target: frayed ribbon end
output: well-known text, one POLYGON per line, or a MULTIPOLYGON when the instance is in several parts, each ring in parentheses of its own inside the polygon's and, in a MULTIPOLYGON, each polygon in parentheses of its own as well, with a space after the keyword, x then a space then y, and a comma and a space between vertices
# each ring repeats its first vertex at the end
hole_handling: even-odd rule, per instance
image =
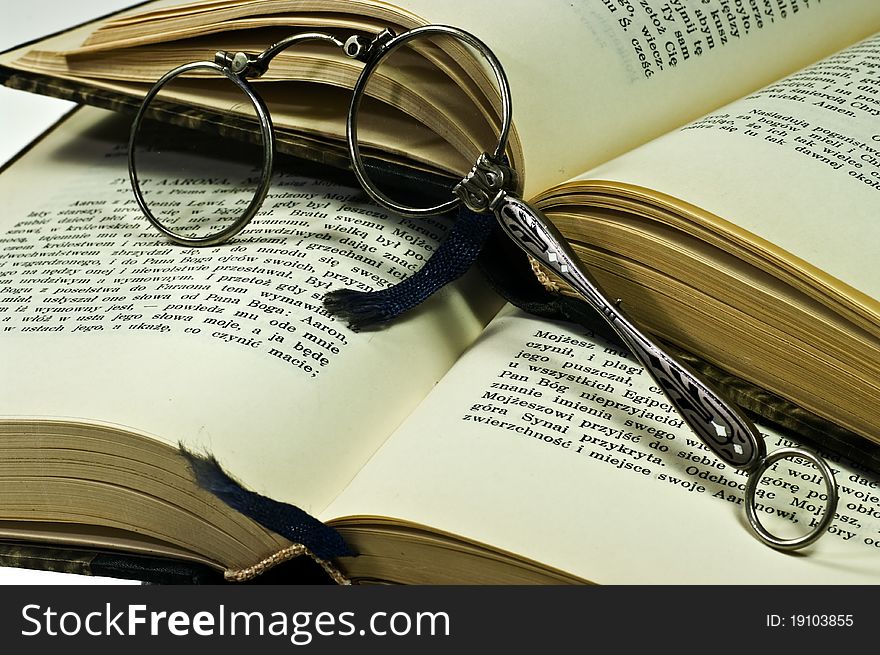
POLYGON ((377 297, 375 293, 362 292, 346 289, 339 289, 326 293, 323 300, 324 308, 335 317, 345 322, 352 331, 357 332, 363 329, 377 326, 394 318, 394 314, 388 312, 388 303, 377 297))

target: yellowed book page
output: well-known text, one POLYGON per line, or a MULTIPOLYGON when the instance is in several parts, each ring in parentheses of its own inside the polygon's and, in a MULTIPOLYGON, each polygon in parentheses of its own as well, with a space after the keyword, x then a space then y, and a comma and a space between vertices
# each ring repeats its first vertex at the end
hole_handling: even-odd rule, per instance
MULTIPOLYGON (((784 554, 757 542, 746 526, 742 499, 746 476, 722 464, 683 424, 640 366, 591 333, 504 309, 436 389, 324 513, 323 518, 379 514, 426 525, 503 549, 601 584, 701 583, 880 583, 880 480, 832 461, 840 488, 838 514, 824 537, 798 555, 784 554)), ((824 486, 816 480, 815 469, 799 469, 783 460, 774 476, 758 484, 758 516, 767 527, 787 536, 806 530, 821 512, 824 486), (794 485, 798 495, 785 496, 794 485)), ((790 443, 768 430, 764 430, 768 451, 790 443)))
MULTIPOLYGON (((557 184, 874 32, 880 25, 880 3, 870 0, 819 3, 815 0, 774 0, 761 3, 742 0, 607 0, 564 1, 490 0, 483 2, 402 0, 392 4, 373 2, 327 4, 329 11, 365 13, 375 18, 398 15, 402 24, 445 23, 469 30, 488 43, 508 73, 513 93, 514 121, 525 152, 524 193, 528 197, 557 184)), ((312 3, 253 3, 255 10, 279 12, 316 8, 312 3)), ((76 47, 72 39, 64 38, 45 47, 64 50, 76 47)))
POLYGON ((880 28, 880 4, 873 0, 854 0, 832 3, 801 0, 775 0, 761 3, 736 0, 546 0, 492 0, 468 3, 427 0, 400 0, 396 4, 432 22, 456 25, 484 39, 497 55, 510 79, 515 119, 525 152, 527 197, 613 157, 858 40, 880 28))
MULTIPOLYGON (((326 504, 453 363, 498 307, 500 302, 473 279, 451 287, 388 329, 355 333, 329 315, 321 303, 325 292, 334 288, 379 289, 408 276, 435 249, 445 227, 437 221, 394 218, 365 201, 358 189, 278 172, 260 213, 234 242, 215 248, 190 249, 173 246, 149 226, 135 203, 128 181, 126 158, 128 118, 95 109, 82 109, 0 176, 0 197, 4 201, 0 238, 0 416, 61 417, 121 425, 171 443, 213 453, 232 474, 256 491, 314 512, 326 504)), ((184 206, 203 201, 200 179, 168 180, 166 202, 184 206)), ((229 193, 222 206, 235 206, 237 196, 229 193)))
POLYGON ((739 237, 766 249, 837 293, 851 297, 866 313, 880 319, 880 284, 876 264, 880 251, 880 224, 877 220, 880 181, 880 33, 809 68, 581 176, 583 180, 596 179, 620 181, 658 190, 699 207, 721 218, 708 218, 739 237))

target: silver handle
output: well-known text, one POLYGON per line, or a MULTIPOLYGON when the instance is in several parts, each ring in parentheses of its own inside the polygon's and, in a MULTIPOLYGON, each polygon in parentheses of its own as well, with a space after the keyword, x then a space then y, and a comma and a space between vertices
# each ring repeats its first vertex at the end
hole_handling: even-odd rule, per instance
POLYGON ((505 193, 492 204, 496 216, 505 233, 526 252, 546 264, 566 281, 595 309, 600 312, 664 392, 684 420, 709 448, 730 466, 747 471, 757 468, 764 459, 766 453, 763 437, 739 409, 725 401, 717 391, 691 368, 671 355, 630 321, 615 302, 610 301, 592 277, 584 268, 562 235, 539 211, 515 196, 505 193))

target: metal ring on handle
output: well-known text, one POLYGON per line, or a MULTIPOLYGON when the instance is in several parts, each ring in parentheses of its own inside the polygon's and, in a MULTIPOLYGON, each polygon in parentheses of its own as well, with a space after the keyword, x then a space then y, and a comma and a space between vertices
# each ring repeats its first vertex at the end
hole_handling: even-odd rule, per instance
POLYGON ((766 456, 757 469, 750 473, 745 490, 745 505, 748 522, 758 539, 773 548, 785 551, 797 550, 813 543, 823 535, 834 518, 838 500, 838 492, 833 472, 823 459, 809 450, 802 448, 781 448, 766 456), (761 524, 756 512, 756 490, 760 479, 770 466, 782 459, 805 458, 820 471, 825 486, 827 499, 823 516, 812 530, 803 536, 790 539, 784 539, 772 534, 761 524))
POLYGON ((267 194, 271 180, 275 148, 274 133, 270 116, 263 102, 246 81, 236 73, 211 61, 198 61, 182 65, 170 71, 157 81, 144 98, 132 125, 128 149, 128 163, 131 185, 138 205, 151 224, 176 244, 189 247, 203 247, 221 244, 242 231, 256 214, 267 194), (182 74, 200 69, 207 69, 220 73, 236 85, 250 100, 259 120, 263 144, 263 152, 261 177, 253 198, 242 214, 230 225, 212 234, 201 237, 189 237, 181 235, 164 225, 150 210, 144 198, 137 175, 135 150, 135 146, 139 130, 151 102, 164 86, 182 74))
POLYGON ((423 208, 401 205, 384 194, 370 179, 365 167, 357 139, 357 117, 366 86, 371 76, 385 57, 405 43, 424 36, 443 35, 455 38, 473 47, 484 57, 493 70, 501 93, 502 113, 502 122, 498 142, 493 154, 498 159, 505 151, 512 121, 512 108, 510 88, 506 75, 500 63, 488 46, 475 36, 463 30, 445 25, 430 25, 413 29, 394 37, 379 47, 378 51, 368 60, 355 85, 348 113, 346 127, 348 145, 354 172, 360 184, 373 200, 393 211, 406 216, 428 216, 444 213, 457 206, 460 201, 457 197, 435 206, 423 208))

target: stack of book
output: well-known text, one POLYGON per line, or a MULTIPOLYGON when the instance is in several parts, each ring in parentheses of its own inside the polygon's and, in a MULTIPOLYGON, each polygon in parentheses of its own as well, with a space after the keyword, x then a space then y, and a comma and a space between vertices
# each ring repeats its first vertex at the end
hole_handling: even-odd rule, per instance
MULTIPOLYGON (((31 147, 0 174, 4 210, 0 234, 0 531, 7 564, 44 566, 61 552, 78 553, 81 573, 112 556, 147 578, 154 560, 237 580, 257 576, 298 549, 297 539, 236 506, 198 475, 199 463, 218 464, 256 498, 307 513, 340 535, 351 555, 312 553, 326 568, 360 582, 757 582, 880 582, 880 315, 876 209, 880 191, 880 7, 872 0, 832 4, 785 0, 737 9, 727 0, 552 3, 226 1, 181 5, 160 1, 0 54, 0 77, 5 85, 87 103, 31 147), (744 478, 706 452, 633 358, 602 333, 565 283, 523 258, 493 271, 501 296, 474 271, 387 328, 353 333, 323 308, 323 294, 336 288, 383 289, 412 273, 442 243, 449 221, 397 217, 371 204, 346 175, 345 122, 349 91, 363 65, 320 43, 282 52, 255 85, 269 106, 281 149, 300 165, 280 171, 255 222, 232 243, 208 250, 173 247, 147 227, 128 186, 126 142, 132 114, 153 82, 170 68, 226 50, 256 52, 298 30, 372 34, 433 23, 454 25, 478 35, 493 49, 511 80, 514 113, 508 157, 521 176, 521 191, 557 226, 595 277, 643 328, 665 342, 758 419, 769 449, 803 441, 832 459, 842 497, 828 535, 797 558, 755 542, 741 520, 744 478)), ((413 64, 376 91, 370 157, 431 180, 455 177, 497 122, 491 81, 459 51, 442 46, 408 54, 413 64), (450 90, 421 105, 402 93, 412 73, 450 90), (457 123, 467 102, 485 122, 457 123)), ((812 473, 792 468, 789 479, 764 481, 763 510, 787 526, 810 526, 821 512, 821 489, 812 473), (780 506, 777 487, 796 487, 804 494, 780 506)), ((216 84, 193 78, 178 93, 187 127, 232 135, 236 109, 216 84)), ((166 197, 181 206, 198 201, 198 184, 182 185, 168 172, 166 197)))

